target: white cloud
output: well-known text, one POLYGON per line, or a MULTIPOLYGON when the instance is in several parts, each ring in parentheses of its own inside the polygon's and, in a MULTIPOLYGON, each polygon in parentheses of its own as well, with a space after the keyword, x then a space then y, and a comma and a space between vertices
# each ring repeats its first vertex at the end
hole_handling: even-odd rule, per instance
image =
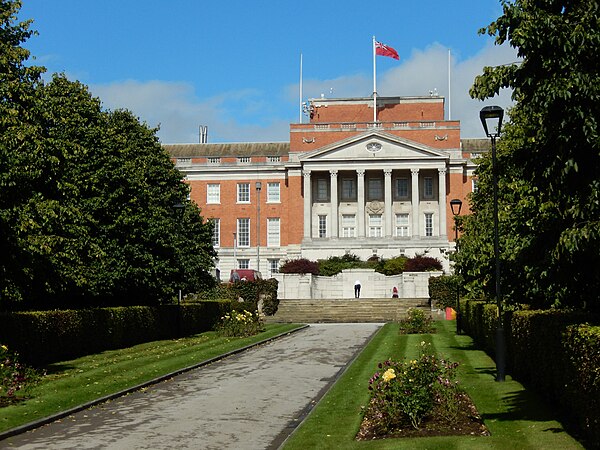
MULTIPOLYGON (((111 109, 127 108, 152 127, 160 125, 159 138, 165 143, 188 142, 198 142, 198 125, 207 125, 209 142, 239 142, 284 141, 289 138, 289 123, 298 120, 298 83, 288 85, 282 88, 278 98, 255 89, 243 89, 228 92, 206 99, 199 99, 192 83, 180 82, 152 81, 144 82, 130 80, 103 85, 90 85, 91 91, 101 98, 104 106, 111 109)), ((485 65, 491 66, 515 62, 516 50, 506 46, 499 47, 489 44, 471 58, 460 61, 453 55, 451 61, 451 99, 448 101, 448 49, 439 44, 434 44, 423 50, 416 50, 406 59, 401 60, 396 67, 386 70, 378 68, 377 90, 380 96, 410 96, 427 95, 435 89, 450 103, 452 119, 461 121, 462 137, 484 137, 478 115, 483 105, 496 104, 505 108, 511 105, 510 92, 502 92, 499 96, 484 102, 473 100, 467 95, 476 75, 480 74, 485 65)), ((303 80, 303 98, 319 97, 322 93, 328 97, 369 97, 372 93, 372 73, 359 73, 326 80, 311 79, 303 80)))

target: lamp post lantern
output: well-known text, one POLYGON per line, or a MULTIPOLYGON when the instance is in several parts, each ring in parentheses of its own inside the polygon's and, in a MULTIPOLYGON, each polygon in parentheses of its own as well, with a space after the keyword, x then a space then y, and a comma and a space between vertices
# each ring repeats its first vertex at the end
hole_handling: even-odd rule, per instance
MULTIPOLYGON (((455 251, 458 252, 458 217, 460 214, 463 202, 459 199, 452 199, 450 202, 452 213, 454 217, 455 231, 455 251)), ((461 322, 460 299, 460 286, 457 281, 456 304, 456 333, 461 335, 461 322)))
POLYGON ((257 196, 257 252, 257 271, 260 272, 260 194, 262 186, 262 182, 256 182, 255 185, 257 196))
POLYGON ((501 382, 505 380, 505 371, 506 349, 503 322, 503 315, 501 297, 499 242, 498 219, 498 173, 496 157, 496 139, 500 136, 504 112, 502 108, 498 106, 485 106, 480 112, 480 117, 485 133, 491 140, 493 185, 493 211, 494 233, 494 250, 495 272, 495 292, 498 314, 496 333, 496 381, 501 382))

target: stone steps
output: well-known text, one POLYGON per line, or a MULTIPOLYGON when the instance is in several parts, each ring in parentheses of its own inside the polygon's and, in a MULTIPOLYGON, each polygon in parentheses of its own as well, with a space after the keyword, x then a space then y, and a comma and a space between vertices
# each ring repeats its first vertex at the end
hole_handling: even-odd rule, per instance
POLYGON ((273 316, 265 318, 268 323, 308 323, 383 322, 397 321, 405 317, 409 308, 418 308, 430 313, 430 307, 426 298, 403 299, 381 298, 362 298, 358 299, 281 299, 277 313, 273 316))

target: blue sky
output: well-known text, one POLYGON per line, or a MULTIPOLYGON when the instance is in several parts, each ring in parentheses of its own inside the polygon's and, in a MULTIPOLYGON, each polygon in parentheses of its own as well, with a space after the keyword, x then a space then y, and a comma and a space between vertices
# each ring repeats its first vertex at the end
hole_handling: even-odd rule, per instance
POLYGON ((19 19, 34 19, 32 29, 39 31, 25 45, 36 58, 35 63, 47 67, 49 74, 61 72, 86 84, 108 109, 128 108, 152 127, 160 125, 159 137, 163 143, 198 142, 198 125, 208 125, 208 142, 285 141, 289 136, 289 123, 299 121, 300 53, 303 57, 303 97, 366 97, 372 95, 372 37, 398 50, 400 61, 377 56, 377 90, 379 96, 426 95, 434 89, 448 99, 448 49, 451 53, 451 119, 462 121, 462 137, 484 137, 477 114, 483 105, 496 104, 507 108, 511 103, 509 91, 485 102, 468 99, 468 89, 483 66, 505 64, 516 60, 514 48, 493 46, 493 38, 478 35, 476 31, 501 15, 500 0, 435 0, 382 2, 315 0, 231 0, 222 2, 198 0, 24 0, 19 19))

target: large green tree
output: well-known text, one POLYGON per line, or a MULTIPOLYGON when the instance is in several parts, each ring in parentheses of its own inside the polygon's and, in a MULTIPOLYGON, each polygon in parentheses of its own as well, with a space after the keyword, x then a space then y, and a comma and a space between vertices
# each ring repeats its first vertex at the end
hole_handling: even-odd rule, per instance
MULTIPOLYGON (((508 44, 516 48, 523 63, 497 67, 486 67, 471 89, 471 95, 481 100, 492 97, 503 88, 512 88, 515 105, 510 114, 511 124, 507 126, 499 145, 500 207, 503 286, 514 302, 524 301, 539 306, 572 306, 599 309, 600 267, 600 141, 598 133, 600 114, 600 63, 597 55, 600 48, 600 6, 597 0, 516 0, 502 1, 503 15, 483 30, 496 38, 497 45, 508 44)), ((466 220, 459 266, 473 289, 480 289, 489 294, 493 285, 491 275, 491 167, 488 156, 479 168, 480 191, 472 196, 474 214, 466 220)))
POLYGON ((9 117, 3 119, 0 135, 0 163, 3 169, 0 178, 0 286, 0 308, 81 307, 106 305, 149 304, 171 301, 177 290, 197 291, 212 285, 211 269, 216 255, 211 243, 212 229, 210 224, 204 223, 197 206, 186 200, 189 190, 156 137, 156 130, 147 127, 128 111, 103 111, 99 98, 94 98, 82 83, 70 81, 63 75, 55 75, 49 83, 40 82, 41 69, 24 67, 28 54, 20 46, 29 35, 29 23, 14 24, 19 2, 0 0, 1 7, 8 12, 1 28, 3 48, 15 55, 1 69, 0 90, 3 94, 1 106, 9 117))

